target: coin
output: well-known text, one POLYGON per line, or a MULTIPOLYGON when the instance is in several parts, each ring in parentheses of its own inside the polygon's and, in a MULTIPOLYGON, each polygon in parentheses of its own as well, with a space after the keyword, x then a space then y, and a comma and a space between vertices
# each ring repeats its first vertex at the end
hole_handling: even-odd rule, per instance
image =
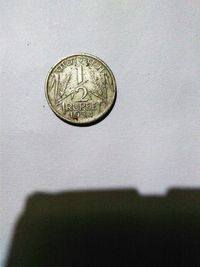
POLYGON ((114 105, 116 94, 116 84, 114 76, 109 67, 100 59, 95 56, 88 54, 78 54, 76 55, 72 55, 62 59, 51 69, 47 77, 45 88, 45 92, 48 103, 56 115, 67 122, 78 125, 91 124, 100 120, 106 116, 114 105))

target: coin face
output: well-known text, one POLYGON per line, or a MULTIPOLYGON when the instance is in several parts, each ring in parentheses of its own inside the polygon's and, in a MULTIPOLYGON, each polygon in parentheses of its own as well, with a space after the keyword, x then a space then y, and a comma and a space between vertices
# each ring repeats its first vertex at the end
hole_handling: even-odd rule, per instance
POLYGON ((114 103, 116 95, 116 85, 114 76, 109 68, 103 61, 96 57, 88 54, 79 54, 75 55, 69 56, 59 61, 50 71, 47 78, 45 91, 47 100, 52 110, 62 119, 70 123, 79 125, 90 124, 98 121, 105 117, 111 109, 114 103))

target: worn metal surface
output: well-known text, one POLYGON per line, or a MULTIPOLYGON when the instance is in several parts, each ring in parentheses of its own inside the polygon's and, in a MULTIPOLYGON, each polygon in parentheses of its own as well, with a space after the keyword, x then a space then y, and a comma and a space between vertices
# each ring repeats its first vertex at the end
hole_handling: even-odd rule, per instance
POLYGON ((49 104, 52 109, 61 119, 74 124, 87 124, 95 122, 103 118, 113 106, 116 95, 116 85, 114 76, 108 66, 101 60, 95 56, 87 54, 80 54, 78 55, 73 55, 60 60, 49 72, 45 86, 46 97, 49 104))

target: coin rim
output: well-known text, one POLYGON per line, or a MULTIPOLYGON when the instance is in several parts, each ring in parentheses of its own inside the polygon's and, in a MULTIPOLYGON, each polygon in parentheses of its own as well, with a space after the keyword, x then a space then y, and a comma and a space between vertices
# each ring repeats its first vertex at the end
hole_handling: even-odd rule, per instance
POLYGON ((113 73, 109 66, 101 59, 100 58, 89 53, 76 53, 78 54, 74 54, 64 57, 58 61, 57 62, 56 64, 51 67, 47 74, 47 76, 45 82, 45 96, 48 103, 52 111, 61 119, 70 124, 75 125, 87 125, 92 124, 96 122, 96 123, 102 120, 112 109, 115 103, 117 91, 116 81, 113 73), (56 111, 51 103, 49 98, 48 95, 48 89, 47 84, 48 86, 48 80, 50 75, 55 67, 61 62, 66 59, 77 56, 88 56, 93 58, 101 62, 106 67, 110 74, 113 80, 114 90, 114 96, 113 100, 111 104, 105 111, 101 113, 101 115, 94 119, 90 121, 84 122, 80 122, 72 121, 67 119, 56 111))

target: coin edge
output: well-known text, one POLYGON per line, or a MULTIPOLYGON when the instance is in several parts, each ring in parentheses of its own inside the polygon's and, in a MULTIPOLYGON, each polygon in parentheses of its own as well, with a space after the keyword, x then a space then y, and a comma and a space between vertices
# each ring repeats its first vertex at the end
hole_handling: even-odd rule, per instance
POLYGON ((108 115, 114 106, 116 101, 117 91, 116 80, 114 75, 110 67, 101 59, 97 56, 95 56, 89 53, 75 53, 77 54, 72 54, 68 56, 66 56, 57 61, 57 63, 52 66, 48 72, 45 81, 45 96, 48 104, 51 109, 55 114, 57 116, 62 120, 68 123, 76 126, 80 125, 88 125, 92 124, 97 123, 106 117, 106 115, 108 115), (71 57, 75 57, 76 56, 88 56, 93 58, 101 62, 107 69, 111 75, 112 79, 113 79, 114 89, 114 96, 111 105, 99 116, 97 118, 90 121, 84 122, 77 122, 69 120, 64 117, 57 112, 52 105, 49 99, 47 90, 49 89, 47 87, 48 83, 48 79, 50 75, 53 70, 60 62, 71 57))

